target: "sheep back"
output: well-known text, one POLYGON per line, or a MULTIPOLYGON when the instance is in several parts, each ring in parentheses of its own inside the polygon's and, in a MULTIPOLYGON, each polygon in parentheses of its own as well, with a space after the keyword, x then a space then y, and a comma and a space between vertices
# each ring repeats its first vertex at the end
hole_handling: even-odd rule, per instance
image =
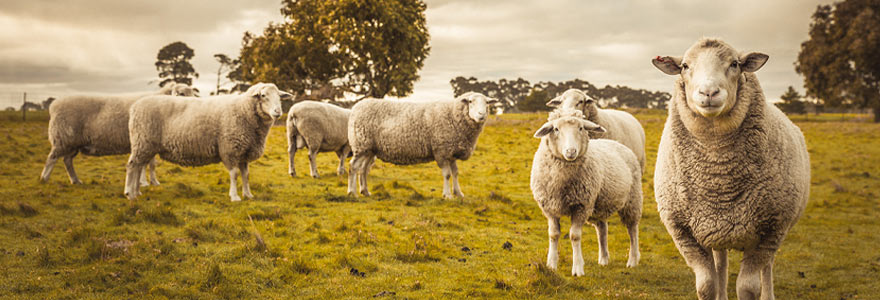
POLYGON ((307 141, 315 138, 320 139, 321 147, 320 152, 337 151, 348 143, 348 131, 347 126, 351 110, 330 104, 313 101, 303 101, 292 106, 288 114, 288 132, 295 130, 307 141))
POLYGON ((95 156, 126 154, 130 152, 130 144, 128 130, 128 110, 133 103, 142 97, 155 94, 156 92, 126 94, 101 96, 97 95, 78 95, 63 97, 53 102, 49 109, 50 118, 48 134, 51 145, 55 148, 65 149, 65 151, 78 151, 86 155, 95 156))
POLYGON ((770 239, 778 244, 804 211, 809 192, 809 159, 802 133, 778 108, 766 102, 755 74, 745 73, 744 82, 740 85, 737 102, 730 112, 732 120, 721 120, 717 122, 741 122, 728 134, 713 136, 713 130, 721 127, 713 121, 698 116, 687 108, 684 96, 684 85, 679 78, 676 84, 676 93, 669 108, 669 114, 661 139, 655 173, 655 193, 661 218, 668 229, 673 225, 690 230, 698 243, 706 247, 717 249, 733 248, 740 249, 752 247, 762 240, 770 239))
POLYGON ((367 99, 353 106, 348 128, 350 145, 354 153, 371 152, 384 161, 400 165, 418 164, 441 159, 450 159, 467 160, 474 150, 476 142, 485 122, 476 123, 467 114, 467 104, 457 100, 422 102, 367 99))
POLYGON ((555 218, 566 216, 574 217, 579 216, 591 222, 604 220, 614 213, 620 211, 635 195, 633 185, 641 185, 641 168, 636 157, 629 148, 616 141, 604 139, 590 140, 586 153, 582 157, 570 162, 552 156, 544 138, 541 142, 533 160, 530 185, 535 199, 545 216, 555 218))
POLYGON ((591 138, 603 138, 617 141, 628 147, 636 156, 643 170, 646 162, 645 143, 645 132, 638 120, 630 114, 624 111, 609 109, 599 109, 594 102, 586 106, 583 111, 587 119, 606 128, 606 133, 590 133, 591 138))

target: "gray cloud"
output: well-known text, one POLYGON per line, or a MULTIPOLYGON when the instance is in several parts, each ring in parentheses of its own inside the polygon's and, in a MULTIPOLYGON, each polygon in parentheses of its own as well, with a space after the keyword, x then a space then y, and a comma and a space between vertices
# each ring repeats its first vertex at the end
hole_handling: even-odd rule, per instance
MULTIPOLYGON (((809 19, 817 4, 831 2, 826 0, 739 1, 655 0, 589 1, 567 0, 530 1, 506 1, 428 0, 427 18, 432 48, 412 98, 452 97, 449 79, 459 75, 490 79, 524 77, 532 82, 581 78, 598 85, 619 84, 639 88, 670 91, 672 79, 651 67, 649 60, 655 55, 679 55, 701 36, 721 37, 742 51, 755 50, 769 54, 772 58, 758 74, 769 99, 776 99, 789 84, 801 90, 802 81, 792 68, 801 44, 807 37, 809 19)), ((13 0, 0 2, 0 80, 0 108, 20 102, 18 93, 59 94, 82 92, 116 92, 145 90, 157 74, 153 65, 158 48, 175 41, 184 41, 195 50, 194 66, 201 75, 195 84, 206 94, 213 89, 217 64, 212 57, 216 52, 237 55, 243 31, 260 32, 269 21, 281 21, 279 0, 241 1, 131 1, 97 0, 49 1, 13 0)))

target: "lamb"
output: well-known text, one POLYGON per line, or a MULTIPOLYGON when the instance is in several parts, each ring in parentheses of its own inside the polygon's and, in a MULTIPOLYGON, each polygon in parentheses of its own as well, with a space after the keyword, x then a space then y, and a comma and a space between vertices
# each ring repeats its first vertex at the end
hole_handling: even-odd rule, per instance
POLYGON ((586 119, 599 125, 606 129, 606 133, 591 133, 591 138, 604 138, 614 140, 619 142, 631 149, 637 157, 641 166, 641 170, 644 170, 646 161, 645 144, 645 133, 643 128, 637 119, 630 114, 624 111, 608 109, 600 109, 594 99, 590 97, 580 90, 576 89, 569 89, 559 96, 546 103, 547 106, 565 109, 573 109, 582 111, 586 119))
POLYGON ((474 92, 468 92, 451 101, 434 101, 422 102, 369 99, 359 102, 353 107, 348 126, 348 138, 353 155, 349 177, 348 191, 349 195, 356 195, 356 178, 360 177, 360 192, 368 197, 367 176, 376 157, 386 162, 399 165, 408 165, 436 161, 442 172, 444 183, 442 197, 464 196, 458 184, 458 171, 456 160, 467 160, 474 151, 478 137, 484 127, 487 116, 487 105, 495 103, 499 100, 474 92), (453 186, 450 191, 449 180, 453 186))
MULTIPOLYGON (((63 158, 71 184, 81 184, 73 165, 73 158, 79 153, 90 156, 101 156, 126 154, 130 153, 130 144, 128 130, 128 111, 131 105, 140 98, 152 95, 171 95, 194 96, 194 89, 184 84, 170 83, 157 91, 105 96, 93 95, 82 95, 65 97, 57 100, 50 107, 50 120, 48 130, 49 141, 52 147, 40 178, 41 182, 47 182, 58 158, 63 158)), ((150 182, 146 182, 146 176, 141 178, 142 185, 159 185, 155 172, 156 160, 151 160, 150 182)))
POLYGON ((809 158, 803 134, 782 112, 764 98, 763 92, 755 74, 768 60, 768 55, 756 52, 743 54, 719 39, 701 39, 688 49, 682 57, 655 57, 651 63, 667 75, 677 75, 674 95, 669 105, 668 116, 661 138, 655 172, 655 191, 660 217, 680 252, 695 274, 697 295, 701 299, 727 299, 727 249, 743 250, 743 258, 736 284, 737 298, 742 299, 774 299, 772 271, 775 254, 786 235, 802 214, 809 196, 810 172, 809 158))
POLYGON ((289 111, 286 124, 287 128, 289 163, 289 175, 295 178, 294 157, 298 148, 309 147, 310 173, 313 178, 319 178, 315 159, 319 152, 335 151, 340 161, 337 172, 340 176, 345 174, 345 160, 352 153, 348 143, 348 121, 351 110, 334 105, 315 101, 303 101, 292 106, 289 111))
POLYGON ((596 228, 598 244, 598 264, 607 265, 609 261, 606 218, 617 212, 628 231, 630 238, 630 249, 627 267, 636 267, 640 257, 638 245, 638 226, 642 210, 641 169, 635 154, 627 147, 616 141, 605 139, 590 139, 592 133, 605 133, 605 128, 590 121, 578 110, 558 110, 551 113, 549 120, 533 135, 542 140, 535 155, 532 166, 530 185, 534 197, 548 221, 549 245, 547 260, 548 267, 555 270, 558 262, 558 239, 560 235, 559 221, 562 216, 569 216, 571 220, 570 237, 573 250, 572 276, 584 276, 584 263, 581 248, 582 225, 588 220, 596 228))
POLYGON ((189 98, 162 96, 152 96, 141 99, 131 106, 128 126, 131 139, 131 154, 127 166, 125 194, 133 201, 139 193, 138 179, 144 165, 157 154, 164 160, 183 166, 199 166, 221 162, 229 170, 230 180, 229 195, 232 201, 241 201, 236 189, 236 180, 240 173, 242 180, 242 192, 245 197, 252 198, 249 186, 248 163, 262 156, 269 130, 276 119, 282 115, 281 101, 292 98, 291 94, 281 91, 272 83, 260 83, 254 85, 241 95, 227 95, 208 97, 203 101, 193 101, 189 98))

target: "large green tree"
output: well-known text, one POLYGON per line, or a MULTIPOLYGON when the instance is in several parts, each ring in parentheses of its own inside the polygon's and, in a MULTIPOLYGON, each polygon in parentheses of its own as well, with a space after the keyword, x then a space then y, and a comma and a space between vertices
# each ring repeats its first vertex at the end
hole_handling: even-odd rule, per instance
POLYGON ((810 38, 801 44, 801 49, 796 64, 796 71, 804 76, 807 95, 816 97, 826 106, 836 106, 869 107, 874 109, 874 122, 880 122, 880 0, 847 0, 830 5, 820 5, 813 15, 809 33, 810 38))
POLYGON ((342 0, 330 1, 308 0, 283 0, 281 11, 287 21, 280 24, 270 24, 259 37, 245 32, 240 56, 241 68, 235 71, 236 75, 249 82, 264 81, 276 83, 280 88, 301 93, 331 87, 365 97, 406 96, 412 92, 414 82, 419 79, 418 72, 429 52, 429 37, 424 14, 426 6, 421 0, 342 0))
POLYGON ((190 61, 194 55, 194 50, 182 42, 178 41, 167 45, 160 49, 157 56, 156 68, 159 73, 160 83, 160 87, 171 82, 184 83, 188 85, 192 85, 192 78, 198 78, 199 74, 194 69, 190 61))

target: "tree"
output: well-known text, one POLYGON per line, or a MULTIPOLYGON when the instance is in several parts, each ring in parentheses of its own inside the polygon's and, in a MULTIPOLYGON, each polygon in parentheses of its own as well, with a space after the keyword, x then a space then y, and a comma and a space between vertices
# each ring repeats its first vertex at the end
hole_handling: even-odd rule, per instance
POLYGON ((56 99, 53 97, 48 97, 46 100, 42 101, 41 106, 42 106, 42 110, 48 110, 50 106, 56 99))
POLYGON ((412 92, 414 82, 419 79, 418 72, 429 52, 429 39, 424 12, 427 6, 420 0, 349 0, 329 1, 307 0, 283 0, 281 12, 286 18, 285 23, 269 25, 259 37, 245 32, 240 57, 242 66, 237 75, 247 82, 262 81, 274 82, 281 88, 302 94, 307 91, 318 90, 331 84, 338 89, 364 97, 368 96, 380 98, 388 95, 400 97, 408 95, 412 92))
POLYGON ((157 57, 156 68, 159 73, 160 83, 160 87, 171 82, 183 83, 188 85, 192 85, 192 78, 198 78, 198 74, 194 69, 190 62, 194 55, 194 50, 190 48, 184 43, 179 41, 167 45, 159 50, 157 57))
POLYGON ((817 98, 825 105, 841 107, 853 106, 864 108, 868 107, 873 108, 875 122, 880 122, 880 0, 847 0, 831 5, 819 5, 812 17, 813 21, 810 26, 809 39, 801 44, 801 49, 795 67, 796 71, 804 76, 807 95, 817 98))
POLYGON ((790 85, 787 90, 781 96, 782 102, 776 103, 774 104, 778 107, 785 113, 789 113, 806 114, 806 104, 802 99, 803 97, 790 85))
POLYGON ((548 92, 539 88, 531 90, 531 93, 522 100, 517 103, 517 108, 521 111, 529 112, 542 111, 549 111, 553 108, 547 106, 546 103, 551 97, 549 97, 548 92))
POLYGON ((228 93, 231 91, 227 89, 220 90, 222 77, 223 79, 223 74, 226 74, 228 81, 224 81, 223 85, 228 82, 232 81, 231 78, 231 72, 239 67, 240 63, 238 59, 232 59, 228 56, 224 54, 215 54, 214 56, 220 65, 219 66, 217 72, 217 81, 215 90, 213 93, 214 95, 218 95, 222 93, 228 93))

